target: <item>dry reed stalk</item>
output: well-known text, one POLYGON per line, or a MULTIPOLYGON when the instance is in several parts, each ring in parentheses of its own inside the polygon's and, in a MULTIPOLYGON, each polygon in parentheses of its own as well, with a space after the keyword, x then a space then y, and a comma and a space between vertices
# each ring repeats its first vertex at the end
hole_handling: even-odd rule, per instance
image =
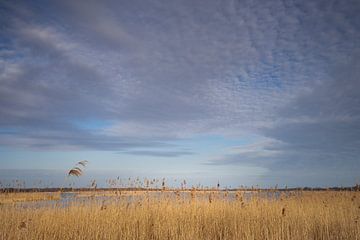
POLYGON ((197 200, 192 202, 169 198, 170 194, 162 193, 160 199, 149 196, 143 200, 127 201, 101 202, 100 204, 95 201, 87 204, 74 204, 68 207, 50 207, 21 209, 13 206, 0 206, 0 239, 143 239, 172 239, 183 240, 187 239, 204 240, 226 239, 231 240, 246 239, 276 239, 280 240, 327 239, 359 239, 360 233, 359 221, 360 217, 360 192, 333 192, 301 192, 288 196, 284 196, 282 201, 274 199, 263 198, 256 196, 249 200, 236 201, 213 198, 211 202, 199 193, 195 196, 197 200))

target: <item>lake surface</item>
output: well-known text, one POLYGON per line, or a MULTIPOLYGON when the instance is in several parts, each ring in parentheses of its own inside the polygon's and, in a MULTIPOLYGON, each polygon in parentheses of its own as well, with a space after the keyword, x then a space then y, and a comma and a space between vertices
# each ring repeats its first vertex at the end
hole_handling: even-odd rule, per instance
POLYGON ((109 193, 101 193, 97 192, 92 196, 87 194, 87 196, 80 192, 65 192, 60 194, 60 199, 56 200, 28 201, 15 203, 15 207, 26 208, 58 207, 67 207, 72 205, 101 204, 119 203, 123 202, 130 203, 141 201, 146 199, 157 200, 163 199, 176 200, 190 201, 193 199, 200 200, 219 199, 226 201, 234 201, 241 198, 244 202, 249 201, 253 198, 267 199, 272 200, 278 200, 283 196, 287 196, 300 193, 289 192, 271 191, 254 192, 254 191, 233 192, 235 191, 204 192, 200 191, 193 194, 189 191, 168 191, 164 192, 158 191, 151 191, 147 192, 137 192, 118 195, 106 195, 109 193))

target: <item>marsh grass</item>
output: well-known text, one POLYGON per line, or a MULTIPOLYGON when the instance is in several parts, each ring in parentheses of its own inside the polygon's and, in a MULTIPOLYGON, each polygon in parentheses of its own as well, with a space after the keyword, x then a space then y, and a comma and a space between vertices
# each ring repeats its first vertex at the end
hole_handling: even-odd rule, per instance
POLYGON ((3 192, 1 193, 0 194, 0 204, 6 204, 20 202, 36 201, 53 200, 59 200, 60 198, 60 193, 58 192, 54 192, 50 193, 46 192, 30 192, 32 193, 26 192, 3 192))
POLYGON ((0 206, 0 239, 207 239, 302 239, 360 239, 360 192, 303 192, 285 196, 275 199, 253 197, 252 199, 244 201, 239 192, 236 200, 229 201, 223 193, 202 193, 208 197, 198 198, 199 193, 193 192, 194 196, 186 199, 165 197, 154 199, 150 197, 137 201, 130 202, 122 201, 112 202, 77 204, 67 207, 47 207, 35 209, 29 208, 25 209, 4 205, 0 206))

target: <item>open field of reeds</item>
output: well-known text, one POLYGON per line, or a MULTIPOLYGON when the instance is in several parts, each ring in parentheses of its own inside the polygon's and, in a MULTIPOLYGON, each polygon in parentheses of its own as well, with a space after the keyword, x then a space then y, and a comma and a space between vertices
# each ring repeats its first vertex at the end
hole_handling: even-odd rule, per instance
MULTIPOLYGON (((259 194, 254 194, 250 197, 245 197, 245 192, 233 192, 230 199, 230 193, 222 191, 192 191, 184 196, 178 191, 164 193, 160 192, 155 197, 144 191, 141 198, 128 199, 119 197, 119 192, 110 198, 99 201, 91 200, 76 202, 66 206, 57 204, 37 207, 26 207, 12 203, 0 204, 0 239, 207 239, 302 239, 360 239, 360 192, 350 191, 324 191, 320 192, 312 191, 282 192, 274 197, 265 197, 259 194)), ((34 193, 12 193, 14 198, 19 194, 23 195, 34 193)))

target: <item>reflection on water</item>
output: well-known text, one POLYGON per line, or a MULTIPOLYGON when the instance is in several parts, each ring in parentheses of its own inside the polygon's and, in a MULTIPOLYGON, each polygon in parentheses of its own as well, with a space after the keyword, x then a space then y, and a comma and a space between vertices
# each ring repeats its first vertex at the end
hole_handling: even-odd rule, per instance
POLYGON ((99 204, 117 203, 122 202, 131 203, 141 201, 147 199, 158 200, 163 199, 188 201, 193 200, 208 200, 210 195, 214 199, 218 199, 226 201, 234 201, 240 198, 244 201, 249 201, 254 198, 277 200, 283 197, 299 193, 290 192, 270 191, 255 192, 253 191, 245 191, 239 192, 229 191, 207 192, 199 191, 195 193, 190 191, 167 191, 163 192, 159 191, 150 191, 148 192, 135 192, 134 194, 127 192, 127 194, 118 194, 121 192, 116 192, 116 195, 107 195, 107 193, 99 193, 97 192, 93 194, 83 195, 81 193, 73 192, 65 192, 60 194, 61 198, 57 200, 31 201, 27 202, 20 202, 15 204, 17 207, 24 208, 59 207, 67 207, 73 205, 99 204))

